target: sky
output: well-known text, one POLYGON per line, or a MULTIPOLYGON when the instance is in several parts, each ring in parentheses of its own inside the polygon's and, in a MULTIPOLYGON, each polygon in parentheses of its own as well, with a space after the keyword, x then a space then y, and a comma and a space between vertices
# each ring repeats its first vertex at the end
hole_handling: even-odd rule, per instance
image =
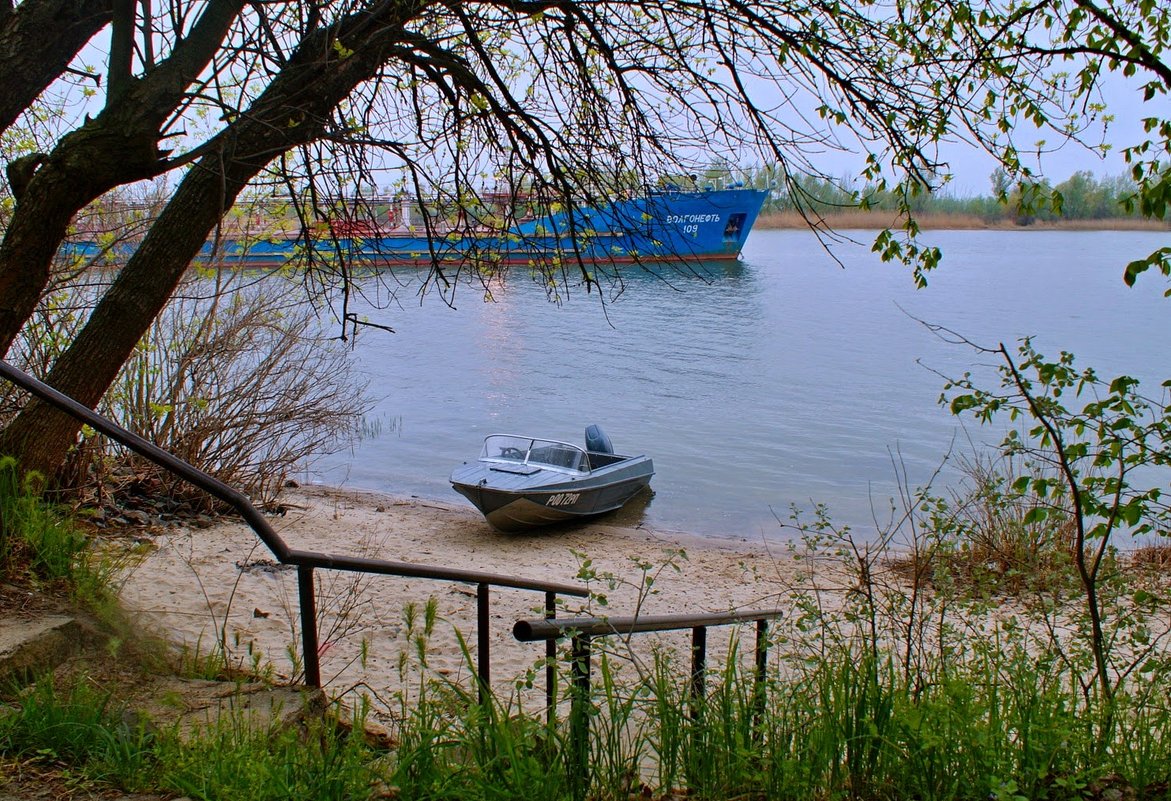
MULTIPOLYGON (((1103 142, 1110 147, 1105 155, 1075 142, 1062 142, 1055 131, 1037 129, 1031 121, 1022 123, 1013 134, 1025 166, 1055 185, 1067 180, 1075 172, 1086 171, 1101 179, 1130 173, 1122 153, 1124 149, 1151 138, 1143 129, 1142 118, 1152 116, 1171 117, 1171 102, 1164 96, 1144 103, 1141 85, 1151 76, 1127 79, 1117 72, 1107 72, 1100 78, 1101 101, 1105 103, 1110 120, 1104 132, 1099 127, 1086 133, 1086 139, 1092 143, 1103 142), (1043 139, 1045 143, 1039 152, 1027 150, 1043 139)), ((958 197, 988 196, 992 191, 991 176, 998 165, 993 158, 973 145, 953 139, 940 145, 940 155, 952 177, 944 191, 958 197)), ((812 165, 823 174, 848 182, 860 175, 864 164, 863 148, 855 145, 850 152, 827 151, 808 156, 812 165)), ((840 142, 848 146, 849 133, 841 132, 840 142)))

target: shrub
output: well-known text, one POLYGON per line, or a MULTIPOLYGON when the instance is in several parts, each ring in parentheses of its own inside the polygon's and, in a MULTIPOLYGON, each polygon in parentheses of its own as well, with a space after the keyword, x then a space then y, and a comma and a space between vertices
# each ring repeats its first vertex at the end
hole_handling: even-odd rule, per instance
POLYGON ((76 529, 52 510, 42 499, 40 490, 41 478, 35 474, 21 476, 17 462, 10 457, 0 457, 0 577, 27 567, 37 578, 48 581, 60 579, 71 580, 76 577, 80 557, 86 547, 86 540, 76 529))

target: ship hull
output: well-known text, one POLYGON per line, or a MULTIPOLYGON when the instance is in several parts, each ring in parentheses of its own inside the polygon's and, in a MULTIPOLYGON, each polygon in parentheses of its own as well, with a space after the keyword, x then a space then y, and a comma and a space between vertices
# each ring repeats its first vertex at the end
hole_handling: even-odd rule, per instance
MULTIPOLYGON (((426 234, 420 225, 369 231, 363 236, 344 236, 335 231, 332 237, 309 242, 299 238, 249 239, 225 237, 204 247, 197 260, 257 267, 281 266, 311 249, 323 260, 344 256, 350 264, 376 266, 418 266, 449 263, 549 266, 561 263, 631 263, 736 260, 768 194, 767 190, 730 189, 692 192, 668 191, 548 216, 522 222, 501 233, 454 232, 426 234)), ((131 242, 122 247, 82 242, 68 246, 67 257, 127 259, 135 247, 131 242)))

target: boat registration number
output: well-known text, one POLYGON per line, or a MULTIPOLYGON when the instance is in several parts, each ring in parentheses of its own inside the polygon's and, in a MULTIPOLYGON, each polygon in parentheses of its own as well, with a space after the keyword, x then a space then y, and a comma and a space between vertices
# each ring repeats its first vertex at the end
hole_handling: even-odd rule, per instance
POLYGON ((571 505, 578 502, 580 498, 580 493, 558 493, 550 496, 546 505, 553 507, 558 507, 571 505))

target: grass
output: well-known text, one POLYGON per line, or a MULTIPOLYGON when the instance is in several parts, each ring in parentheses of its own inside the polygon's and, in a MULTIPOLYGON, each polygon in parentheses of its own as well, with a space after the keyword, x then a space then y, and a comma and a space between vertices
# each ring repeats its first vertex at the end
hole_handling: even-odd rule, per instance
POLYGON ((80 608, 110 630, 116 639, 126 640, 138 627, 134 621, 127 618, 117 600, 115 584, 127 565, 141 554, 135 549, 105 548, 86 534, 66 511, 46 500, 43 491, 43 478, 35 473, 22 474, 16 461, 10 457, 0 455, 0 619, 9 613, 6 604, 14 597, 21 607, 32 597, 44 608, 80 608))
POLYGON ((85 538, 65 519, 42 501, 40 488, 41 478, 35 474, 21 475, 16 461, 10 457, 0 457, 0 579, 20 572, 37 581, 50 582, 60 580, 72 583, 83 581, 84 564, 83 555, 87 546, 85 538))
POLYGON ((370 790, 372 756, 359 736, 324 721, 312 722, 302 730, 273 730, 250 728, 242 715, 223 715, 218 723, 191 739, 181 739, 176 731, 158 730, 81 677, 63 689, 47 678, 17 700, 12 709, 0 719, 0 751, 10 758, 28 760, 65 770, 96 785, 120 787, 130 791, 161 791, 202 799, 347 799, 363 797, 370 790))
POLYGON ((143 786, 150 771, 149 744, 152 735, 109 695, 82 680, 60 690, 51 678, 44 678, 0 720, 0 752, 15 758, 35 758, 41 763, 70 766, 83 766, 85 774, 93 779, 128 787, 143 786))
POLYGON ((648 682, 623 682, 616 667, 601 659, 590 708, 590 736, 585 763, 577 762, 567 716, 550 727, 541 710, 526 714, 514 700, 491 696, 481 705, 473 692, 437 679, 428 683, 424 699, 407 707, 393 728, 390 749, 373 748, 361 737, 362 713, 341 727, 336 713, 298 729, 256 730, 230 714, 189 741, 145 725, 83 679, 68 688, 46 681, 24 694, 0 720, 0 753, 62 766, 90 781, 135 791, 160 790, 203 800, 243 798, 578 799, 678 798, 715 799, 999 799, 1168 798, 1171 775, 1171 713, 1165 700, 1166 672, 1152 671, 1115 699, 1108 728, 1102 729, 1105 710, 1086 697, 1061 658, 1030 652, 1019 635, 1003 629, 999 649, 976 647, 952 651, 919 680, 908 681, 896 659, 836 647, 825 659, 787 662, 769 678, 764 706, 757 706, 753 680, 733 663, 713 678, 704 701, 692 704, 686 682, 669 655, 659 654, 648 682))

